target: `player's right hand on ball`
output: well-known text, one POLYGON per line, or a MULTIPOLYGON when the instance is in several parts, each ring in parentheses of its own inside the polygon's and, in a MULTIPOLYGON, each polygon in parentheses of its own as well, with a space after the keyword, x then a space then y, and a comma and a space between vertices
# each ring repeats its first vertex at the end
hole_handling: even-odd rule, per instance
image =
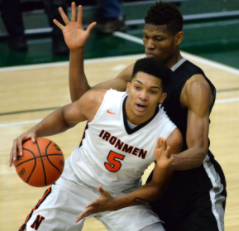
POLYGON ((82 48, 84 47, 88 39, 93 28, 96 24, 96 22, 91 23, 86 30, 83 29, 82 20, 82 6, 78 6, 78 14, 76 17, 76 6, 74 2, 73 1, 71 5, 72 11, 72 17, 70 22, 67 16, 61 7, 60 6, 59 11, 63 20, 65 24, 65 26, 63 25, 55 19, 53 21, 55 25, 59 27, 62 31, 64 36, 65 41, 69 49, 72 50, 82 48))
POLYGON ((14 138, 13 144, 12 151, 11 149, 10 157, 9 166, 11 167, 13 163, 17 158, 17 155, 18 149, 21 156, 23 152, 22 151, 22 143, 27 140, 31 139, 34 143, 36 140, 36 133, 32 132, 28 132, 26 133, 25 133, 15 139, 14 138))
POLYGON ((165 139, 161 137, 158 140, 154 150, 154 157, 157 163, 156 164, 162 169, 168 168, 171 163, 172 162, 174 158, 169 155, 171 155, 170 148, 167 144, 165 139))

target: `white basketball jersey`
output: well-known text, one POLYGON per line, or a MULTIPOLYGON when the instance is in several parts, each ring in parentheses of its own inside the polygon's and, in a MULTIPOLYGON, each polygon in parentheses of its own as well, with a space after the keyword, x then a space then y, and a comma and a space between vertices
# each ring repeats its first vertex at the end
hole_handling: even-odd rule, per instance
POLYGON ((176 127, 170 120, 161 107, 158 107, 153 117, 148 121, 132 129, 128 126, 125 109, 125 102, 128 95, 124 92, 120 92, 111 89, 106 92, 102 103, 93 120, 89 122, 85 131, 81 145, 72 152, 71 159, 71 164, 74 171, 81 181, 90 186, 97 187, 101 184, 104 189, 115 193, 119 193, 125 191, 129 191, 138 187, 139 181, 145 170, 154 160, 153 151, 159 137, 167 138, 176 127))

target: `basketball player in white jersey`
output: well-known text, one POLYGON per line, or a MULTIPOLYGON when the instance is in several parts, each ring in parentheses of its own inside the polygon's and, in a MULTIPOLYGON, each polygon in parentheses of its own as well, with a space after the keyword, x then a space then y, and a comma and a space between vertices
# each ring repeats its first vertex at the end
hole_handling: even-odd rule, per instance
POLYGON ((81 144, 72 152, 71 156, 67 159, 63 173, 59 180, 49 188, 43 197, 28 217, 25 223, 21 226, 20 230, 56 231, 80 231, 86 218, 94 217, 99 220, 111 231, 164 231, 159 217, 152 211, 148 203, 157 199, 162 195, 170 180, 172 173, 169 166, 173 159, 170 155, 180 152, 182 143, 181 133, 169 119, 162 108, 158 105, 162 103, 167 96, 163 91, 170 79, 171 71, 158 60, 146 58, 137 61, 134 67, 131 83, 128 83, 126 92, 120 92, 113 90, 90 90, 77 101, 60 109, 55 111, 34 127, 14 140, 10 161, 10 166, 16 158, 17 149, 22 150, 22 142, 27 139, 33 140, 37 137, 53 135, 64 131, 74 126, 81 121, 88 121, 86 129, 81 144), (139 180, 147 167, 156 160, 152 181, 142 187, 139 180))
MULTIPOLYGON (((164 197, 159 201, 151 203, 153 211, 165 222, 164 226, 167 231, 224 231, 224 219, 227 193, 225 175, 220 165, 215 159, 209 148, 210 144, 209 135, 210 114, 216 99, 216 90, 212 83, 206 76, 202 69, 181 56, 180 45, 184 37, 183 30, 183 17, 181 13, 174 4, 159 1, 155 3, 147 10, 143 32, 143 42, 145 46, 145 53, 147 57, 153 57, 162 61, 173 71, 172 80, 167 90, 168 95, 163 104, 164 109, 169 117, 179 129, 183 138, 183 145, 180 153, 174 156, 174 160, 170 167, 175 170, 169 187, 164 197)), ((72 17, 70 21, 67 16, 61 8, 59 10, 65 25, 60 24, 56 19, 54 22, 62 31, 64 35, 65 41, 70 50, 69 77, 69 85, 72 102, 78 99, 87 91, 92 88, 110 89, 111 88, 121 91, 125 91, 127 82, 130 81, 134 64, 132 64, 123 70, 116 78, 96 85, 92 87, 89 85, 84 70, 84 48, 87 41, 93 28, 96 23, 91 23, 86 30, 83 29, 82 18, 82 7, 78 6, 78 13, 77 15, 75 3, 72 3, 72 17)))

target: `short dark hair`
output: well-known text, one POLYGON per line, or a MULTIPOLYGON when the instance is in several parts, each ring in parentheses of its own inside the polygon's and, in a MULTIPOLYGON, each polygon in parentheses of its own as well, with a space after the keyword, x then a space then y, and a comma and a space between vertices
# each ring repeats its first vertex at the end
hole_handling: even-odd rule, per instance
POLYGON ((132 81, 135 77, 138 72, 143 72, 153 76, 157 78, 161 79, 162 87, 163 90, 165 90, 167 86, 171 79, 172 73, 171 69, 170 69, 163 63, 157 59, 153 58, 143 58, 138 60, 137 60, 134 66, 132 75, 131 80, 132 81))
POLYGON ((155 5, 150 7, 145 18, 145 22, 146 24, 161 25, 167 25, 167 29, 174 35, 175 35, 180 31, 182 31, 183 27, 183 18, 181 13, 176 6, 177 5, 170 4, 166 2, 160 2, 162 1, 155 3, 155 5))

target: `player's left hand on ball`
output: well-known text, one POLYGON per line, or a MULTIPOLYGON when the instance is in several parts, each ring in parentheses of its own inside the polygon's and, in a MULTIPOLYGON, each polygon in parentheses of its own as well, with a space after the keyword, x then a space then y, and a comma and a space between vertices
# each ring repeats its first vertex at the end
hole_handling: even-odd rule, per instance
POLYGON ((94 201, 87 205, 85 211, 83 212, 77 217, 76 222, 76 223, 80 221, 82 219, 92 214, 107 211, 111 211, 115 210, 114 205, 114 200, 115 198, 110 195, 107 191, 103 190, 101 185, 99 185, 98 190, 99 191, 101 195, 94 201))
POLYGON ((173 157, 169 156, 171 155, 170 148, 167 144, 165 139, 161 137, 158 140, 154 150, 154 157, 157 162, 157 164, 160 168, 165 169, 163 168, 168 168, 172 161, 173 161, 173 157))
POLYGON ((11 149, 10 157, 9 166, 11 167, 13 163, 17 158, 17 151, 19 150, 21 156, 22 154, 22 143, 27 140, 31 139, 34 143, 36 139, 36 134, 33 132, 27 132, 23 134, 15 139, 14 138, 13 144, 12 151, 11 149))

